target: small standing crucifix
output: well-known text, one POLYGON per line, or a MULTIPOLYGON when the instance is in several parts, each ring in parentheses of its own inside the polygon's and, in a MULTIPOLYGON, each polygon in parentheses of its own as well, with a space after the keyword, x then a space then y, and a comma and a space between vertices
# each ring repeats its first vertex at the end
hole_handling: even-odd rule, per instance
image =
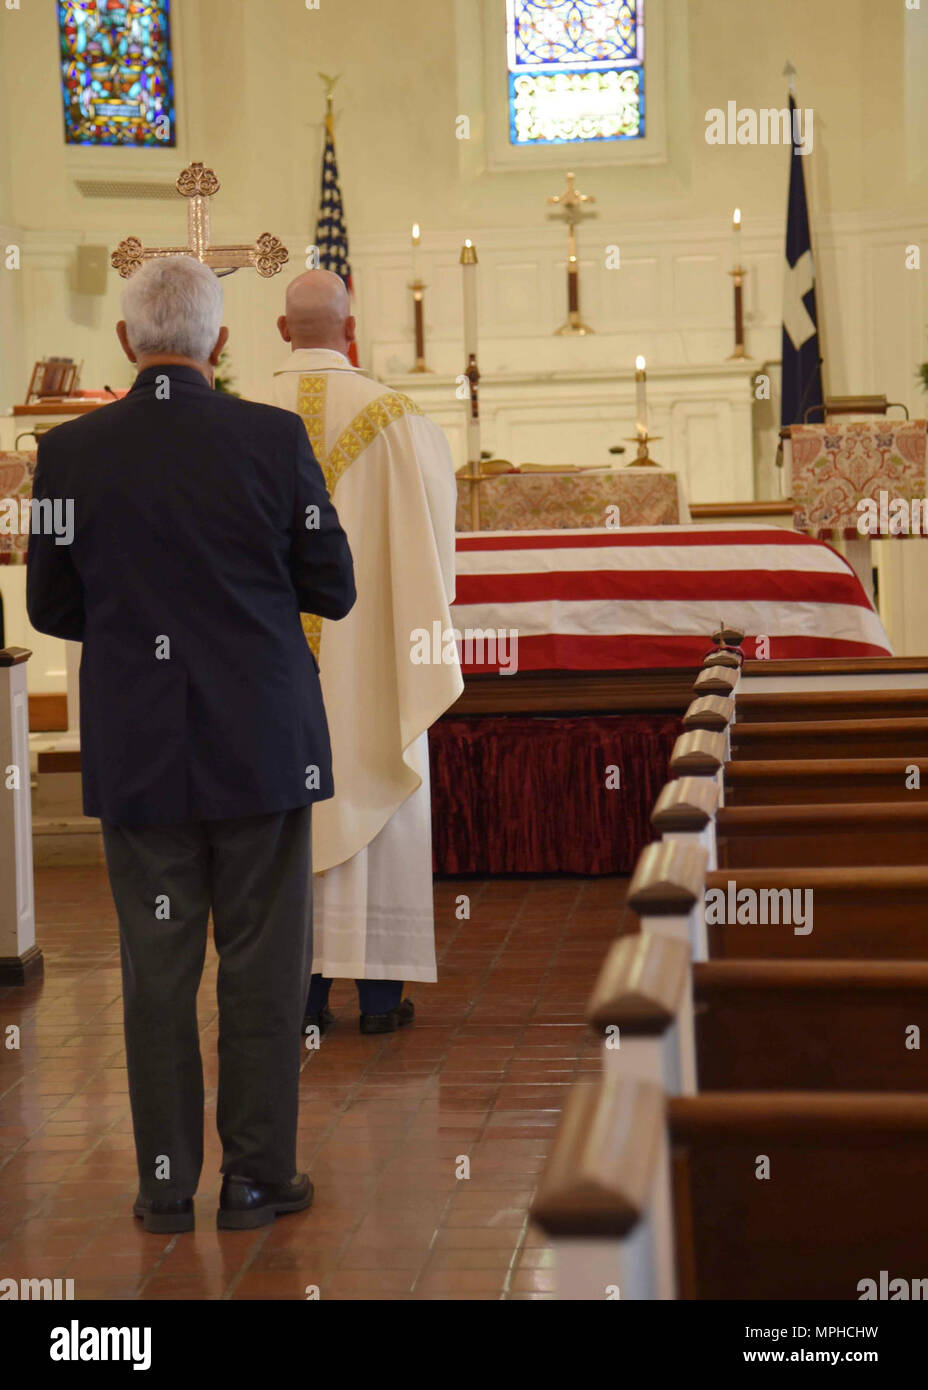
POLYGON ((221 185, 213 170, 196 161, 183 170, 176 182, 177 191, 188 200, 188 246, 161 248, 145 248, 137 237, 124 238, 111 255, 111 264, 123 278, 129 278, 148 259, 186 255, 192 256, 211 268, 218 275, 227 274, 250 264, 265 278, 276 275, 289 259, 288 250, 277 237, 265 232, 251 245, 212 246, 209 241, 209 201, 221 185))
POLYGON ((547 215, 553 218, 565 218, 568 229, 568 257, 567 270, 568 320, 554 332, 558 335, 587 335, 595 331, 581 321, 579 307, 579 267, 577 253, 576 227, 583 215, 596 215, 582 206, 596 201, 593 196, 580 193, 575 188, 573 171, 566 174, 567 192, 547 197, 547 203, 557 205, 560 211, 547 215))

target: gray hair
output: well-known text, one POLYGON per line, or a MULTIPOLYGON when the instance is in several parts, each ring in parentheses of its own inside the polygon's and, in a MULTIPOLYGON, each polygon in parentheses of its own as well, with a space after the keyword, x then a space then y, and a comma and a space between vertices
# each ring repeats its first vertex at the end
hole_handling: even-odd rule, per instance
POLYGON ((197 361, 206 361, 214 348, 221 326, 223 310, 223 292, 219 279, 209 268, 193 257, 181 255, 148 260, 129 279, 122 295, 122 310, 129 342, 134 353, 141 357, 164 353, 187 357, 197 361))

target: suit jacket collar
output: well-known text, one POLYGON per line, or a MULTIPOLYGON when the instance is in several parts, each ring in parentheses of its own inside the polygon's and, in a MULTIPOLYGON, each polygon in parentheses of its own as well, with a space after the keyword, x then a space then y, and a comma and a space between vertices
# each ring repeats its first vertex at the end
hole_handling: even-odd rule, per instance
POLYGON ((149 367, 139 372, 131 389, 135 389, 153 384, 159 376, 167 376, 172 381, 176 381, 199 387, 205 390, 213 389, 197 369, 178 364, 157 364, 149 367))

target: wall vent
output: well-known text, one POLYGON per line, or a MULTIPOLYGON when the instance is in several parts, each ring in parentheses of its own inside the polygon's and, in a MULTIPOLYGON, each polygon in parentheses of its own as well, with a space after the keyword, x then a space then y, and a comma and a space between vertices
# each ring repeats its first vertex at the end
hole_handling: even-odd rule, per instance
POLYGON ((110 199, 161 200, 176 199, 178 195, 175 183, 163 183, 132 181, 78 179, 74 181, 82 196, 87 198, 110 199))

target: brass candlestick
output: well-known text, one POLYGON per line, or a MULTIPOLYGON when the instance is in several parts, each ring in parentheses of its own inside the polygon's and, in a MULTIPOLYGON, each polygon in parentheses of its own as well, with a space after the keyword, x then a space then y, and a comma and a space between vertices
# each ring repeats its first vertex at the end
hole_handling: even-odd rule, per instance
POLYGON ((744 336, 743 290, 744 278, 748 271, 738 266, 728 273, 733 279, 734 303, 735 350, 727 360, 750 360, 749 354, 746 354, 744 336))
POLYGON ((417 277, 408 287, 413 292, 415 344, 416 361, 414 366, 410 369, 412 373, 423 373, 432 371, 425 362, 424 325, 424 291, 427 286, 417 277))
POLYGON ((628 467, 650 466, 659 467, 663 466, 649 456, 648 445, 650 441, 662 438, 662 436, 651 436, 647 432, 631 437, 625 437, 630 442, 637 443, 637 457, 623 466, 628 467))

